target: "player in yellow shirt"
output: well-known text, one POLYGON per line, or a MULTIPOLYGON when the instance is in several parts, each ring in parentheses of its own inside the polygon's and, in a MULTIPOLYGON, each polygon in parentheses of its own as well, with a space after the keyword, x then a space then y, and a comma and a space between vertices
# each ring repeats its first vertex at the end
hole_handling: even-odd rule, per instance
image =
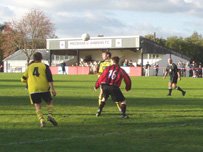
POLYGON ((44 127, 46 123, 42 112, 41 109, 41 105, 42 99, 47 103, 48 115, 47 120, 51 122, 54 126, 57 126, 58 124, 54 118, 52 114, 53 112, 53 101, 51 95, 56 96, 56 92, 54 88, 52 75, 50 70, 49 66, 41 62, 42 58, 42 54, 40 52, 36 52, 33 56, 33 60, 31 64, 30 63, 28 67, 26 70, 21 79, 21 81, 27 83, 28 90, 30 98, 32 104, 34 104, 37 116, 40 121, 40 126, 43 127, 44 127), (51 94, 50 92, 51 90, 51 94))
MULTIPOLYGON (((107 67, 111 65, 112 65, 111 58, 111 53, 108 51, 104 51, 106 52, 102 52, 102 58, 103 60, 99 63, 98 70, 98 77, 100 77, 100 76, 106 67, 107 67)), ((100 105, 102 98, 103 92, 101 88, 100 87, 100 92, 98 100, 99 105, 100 105)), ((117 108, 118 106, 119 111, 121 111, 121 110, 120 106, 118 102, 116 102, 117 108)))

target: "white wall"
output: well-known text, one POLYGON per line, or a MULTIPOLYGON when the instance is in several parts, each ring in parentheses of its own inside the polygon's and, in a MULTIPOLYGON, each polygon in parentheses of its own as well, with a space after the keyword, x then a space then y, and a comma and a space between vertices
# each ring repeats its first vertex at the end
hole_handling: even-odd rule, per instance
MULTIPOLYGON (((170 58, 170 54, 164 54, 159 57, 161 57, 159 61, 157 62, 159 66, 159 71, 158 75, 163 75, 163 74, 165 71, 166 67, 168 64, 168 58, 170 58)), ((188 63, 189 61, 185 59, 179 57, 172 54, 171 53, 171 57, 173 61, 173 63, 177 64, 179 61, 180 61, 184 63, 188 63)), ((153 68, 153 64, 151 64, 152 66, 150 70, 150 74, 153 75, 154 73, 153 68)))
MULTIPOLYGON (((25 71, 27 66, 27 61, 25 60, 7 60, 5 61, 4 62, 4 72, 9 73, 20 73, 25 71)), ((48 61, 44 60, 42 62, 46 64, 48 64, 48 61)))

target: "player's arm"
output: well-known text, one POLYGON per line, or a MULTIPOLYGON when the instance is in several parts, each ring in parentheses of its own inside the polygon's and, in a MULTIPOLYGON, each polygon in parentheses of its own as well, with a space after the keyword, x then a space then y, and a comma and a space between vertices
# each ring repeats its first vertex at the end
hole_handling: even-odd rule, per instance
POLYGON ((56 92, 54 87, 53 82, 49 82, 50 89, 53 96, 56 96, 56 92))
POLYGON ((28 67, 25 72, 21 78, 21 82, 27 83, 28 73, 28 67))
POLYGON ((181 80, 181 76, 179 68, 177 72, 178 78, 179 82, 181 80))
POLYGON ((48 65, 46 65, 46 76, 48 83, 49 81, 49 85, 52 95, 55 96, 56 96, 56 92, 54 87, 52 74, 50 69, 48 65))
POLYGON ((128 74, 122 69, 121 68, 123 76, 125 84, 126 84, 125 89, 127 91, 131 90, 131 87, 132 83, 130 78, 128 74))
POLYGON ((168 68, 166 68, 163 78, 164 80, 168 74, 168 70, 169 72, 168 68))

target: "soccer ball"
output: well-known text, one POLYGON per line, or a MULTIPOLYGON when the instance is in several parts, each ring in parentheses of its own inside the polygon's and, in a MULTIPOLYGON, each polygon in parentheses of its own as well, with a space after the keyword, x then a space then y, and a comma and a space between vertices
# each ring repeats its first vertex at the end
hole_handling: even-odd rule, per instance
POLYGON ((81 39, 84 41, 88 41, 90 39, 90 35, 88 33, 84 33, 83 35, 82 33, 81 39))

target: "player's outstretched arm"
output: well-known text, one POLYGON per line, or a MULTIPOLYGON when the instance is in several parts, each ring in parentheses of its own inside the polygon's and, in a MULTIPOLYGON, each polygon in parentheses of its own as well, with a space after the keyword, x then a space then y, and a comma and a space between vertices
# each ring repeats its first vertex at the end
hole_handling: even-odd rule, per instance
POLYGON ((163 79, 165 79, 168 74, 167 70, 164 74, 163 79))
POLYGON ((125 88, 126 92, 127 91, 131 90, 131 86, 132 84, 131 80, 128 74, 123 70, 122 70, 124 81, 126 85, 125 88))

